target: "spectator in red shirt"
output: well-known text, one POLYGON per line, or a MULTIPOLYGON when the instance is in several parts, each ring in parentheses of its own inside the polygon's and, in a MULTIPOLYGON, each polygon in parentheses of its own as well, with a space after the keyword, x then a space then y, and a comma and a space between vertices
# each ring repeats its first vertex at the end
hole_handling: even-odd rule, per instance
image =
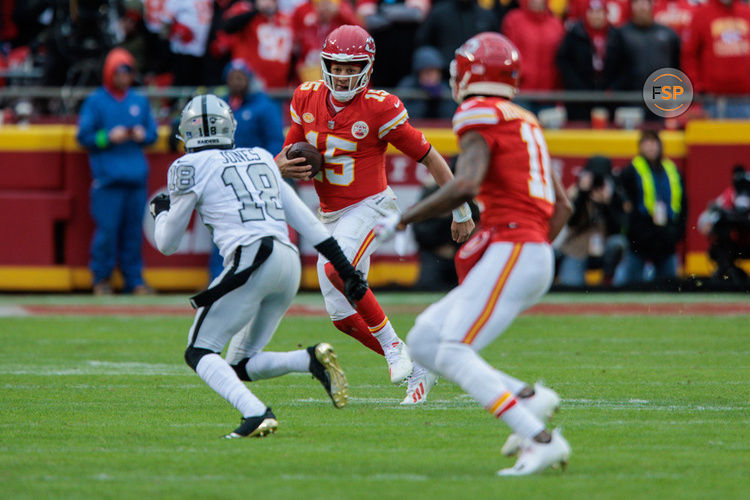
POLYGON ((654 20, 658 23, 670 27, 682 38, 684 30, 690 25, 696 5, 688 0, 655 0, 654 5, 654 20))
POLYGON ((278 0, 255 0, 255 10, 250 2, 243 1, 234 4, 224 15, 224 29, 229 35, 228 39, 232 60, 242 59, 266 89, 274 89, 287 88, 290 83, 293 46, 293 36, 291 17, 279 11, 278 0))
POLYGON ((299 81, 307 81, 321 79, 320 53, 323 43, 330 32, 342 25, 363 25, 349 2, 340 0, 309 0, 296 8, 292 16, 292 23, 295 39, 295 49, 298 61, 296 70, 299 81))
POLYGON ((520 90, 550 90, 560 88, 560 83, 555 61, 556 54, 565 32, 562 22, 549 11, 546 0, 522 0, 519 9, 512 10, 504 18, 501 31, 514 43, 520 52, 522 65, 520 85, 520 90))
MULTIPOLYGON (((612 26, 619 27, 623 25, 630 17, 630 5, 629 0, 604 0, 607 20, 612 26)), ((570 0, 566 20, 566 25, 577 20, 583 19, 588 6, 588 0, 570 0)))
MULTIPOLYGON (((696 92, 731 96, 750 94, 750 7, 737 0, 710 0, 707 4, 697 7, 689 28, 685 31, 682 52, 683 69, 688 75, 696 92)), ((745 100, 731 98, 722 102, 706 104, 706 108, 711 116, 729 118, 750 118, 750 104, 745 100)))

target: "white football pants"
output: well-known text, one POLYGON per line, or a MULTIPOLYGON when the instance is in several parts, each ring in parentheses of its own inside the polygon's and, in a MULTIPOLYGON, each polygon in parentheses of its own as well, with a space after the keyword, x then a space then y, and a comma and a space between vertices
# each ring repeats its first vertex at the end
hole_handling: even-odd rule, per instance
MULTIPOLYGON (((373 228, 378 221, 392 214, 400 213, 392 189, 388 188, 382 192, 336 212, 320 212, 320 219, 328 230, 338 242, 344 254, 356 269, 362 272, 366 278, 369 271, 371 254, 378 248, 374 243, 374 237, 373 228)), ((325 301, 327 311, 333 322, 350 316, 356 312, 351 306, 342 293, 335 288, 326 275, 324 266, 329 261, 319 254, 317 265, 317 271, 321 292, 325 301)))
MULTIPOLYGON (((234 349, 230 349, 236 359, 226 359, 231 364, 261 351, 271 339, 282 318, 296 294, 299 286, 301 271, 299 256, 296 250, 274 239, 273 250, 265 262, 253 272, 245 284, 223 296, 211 305, 204 317, 204 308, 199 308, 189 334, 188 343, 195 337, 194 347, 207 349, 220 353, 231 338, 234 349)), ((251 266, 260 245, 260 240, 243 248, 237 272, 251 266)), ((211 286, 216 285, 231 268, 227 267, 224 272, 212 282, 211 286)))
POLYGON ((554 260, 552 248, 548 244, 499 242, 491 244, 460 285, 420 314, 407 338, 407 344, 414 359, 427 368, 459 385, 485 407, 489 407, 500 390, 516 394, 524 387, 524 383, 493 368, 480 357, 478 352, 499 337, 519 313, 537 302, 550 287, 554 274, 554 260))

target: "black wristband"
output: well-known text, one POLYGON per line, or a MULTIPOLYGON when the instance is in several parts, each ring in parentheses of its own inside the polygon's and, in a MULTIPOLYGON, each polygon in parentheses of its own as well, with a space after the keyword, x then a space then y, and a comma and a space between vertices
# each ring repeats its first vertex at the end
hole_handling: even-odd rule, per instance
POLYGON ((333 237, 330 237, 315 246, 315 249, 326 258, 329 260, 342 279, 346 279, 354 274, 355 270, 343 253, 337 242, 333 237))

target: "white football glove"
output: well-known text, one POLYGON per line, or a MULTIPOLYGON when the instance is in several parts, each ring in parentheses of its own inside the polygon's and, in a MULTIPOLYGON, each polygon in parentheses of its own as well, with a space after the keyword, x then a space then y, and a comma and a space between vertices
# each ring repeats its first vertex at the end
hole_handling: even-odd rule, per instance
POLYGON ((401 216, 400 214, 392 214, 381 219, 374 225, 373 230, 375 237, 375 242, 379 245, 392 239, 396 233, 396 228, 400 222, 401 216))

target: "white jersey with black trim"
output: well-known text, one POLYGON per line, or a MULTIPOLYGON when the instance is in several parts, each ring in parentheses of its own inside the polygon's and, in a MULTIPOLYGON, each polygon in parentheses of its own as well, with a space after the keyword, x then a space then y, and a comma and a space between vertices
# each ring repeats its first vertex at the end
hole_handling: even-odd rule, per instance
POLYGON ((187 154, 177 160, 169 167, 168 182, 170 201, 169 217, 157 217, 156 240, 160 250, 176 249, 194 207, 211 232, 213 239, 225 261, 238 246, 245 246, 265 236, 273 236, 280 242, 294 247, 288 238, 287 219, 280 191, 284 182, 270 153, 261 148, 241 148, 228 150, 213 149, 187 154))

